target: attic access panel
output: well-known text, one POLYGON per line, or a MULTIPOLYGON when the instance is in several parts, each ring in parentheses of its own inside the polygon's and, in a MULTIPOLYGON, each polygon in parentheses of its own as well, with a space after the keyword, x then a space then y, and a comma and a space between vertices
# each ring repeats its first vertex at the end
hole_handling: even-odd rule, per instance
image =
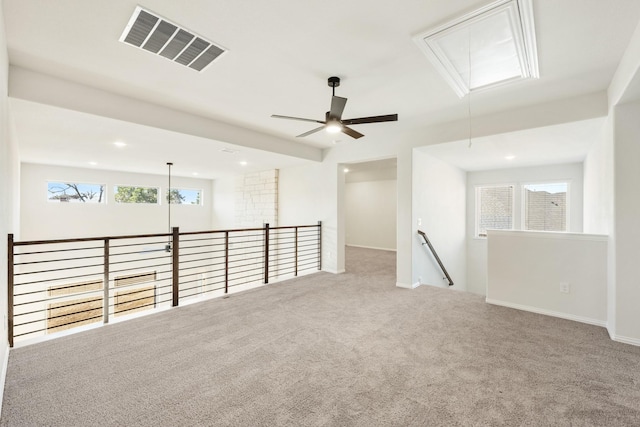
POLYGON ((223 54, 226 50, 212 42, 163 18, 141 7, 137 6, 122 34, 119 41, 144 50, 155 55, 158 55, 195 70, 202 71, 215 60, 223 54))
POLYGON ((414 41, 454 90, 460 98, 471 92, 525 79, 539 77, 536 42, 531 0, 498 0, 484 7, 438 27, 414 36, 414 41))

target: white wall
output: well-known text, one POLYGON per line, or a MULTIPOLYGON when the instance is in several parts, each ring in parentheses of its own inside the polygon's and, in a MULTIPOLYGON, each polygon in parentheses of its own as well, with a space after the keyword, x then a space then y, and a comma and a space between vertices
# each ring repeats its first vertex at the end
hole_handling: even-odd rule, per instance
POLYGON ((322 270, 336 273, 344 272, 344 258, 340 259, 341 246, 337 243, 338 233, 338 210, 337 197, 338 178, 340 178, 342 187, 345 184, 342 169, 338 172, 338 165, 329 162, 280 169, 279 174, 278 205, 280 223, 284 225, 296 225, 315 224, 322 220, 322 244, 323 248, 322 261, 322 270))
POLYGON ((448 286, 448 281, 442 279, 445 276, 427 246, 422 245, 423 239, 416 234, 418 229, 425 232, 452 279, 454 283, 453 289, 465 290, 467 281, 466 264, 466 236, 465 232, 466 194, 466 173, 459 169, 416 148, 413 154, 413 259, 414 283, 419 283, 443 287, 448 286))
POLYGON ((212 230, 233 229, 235 225, 236 181, 236 177, 227 177, 214 180, 212 184, 212 230))
POLYGON ((11 233, 19 239, 19 221, 18 214, 19 193, 15 190, 18 188, 20 164, 18 158, 17 141, 9 109, 8 96, 8 62, 3 11, 0 3, 0 235, 1 239, 0 250, 0 301, 1 318, 0 339, 0 404, 3 396, 6 368, 8 357, 7 300, 7 236, 11 233))
POLYGON ((510 307, 598 325, 605 326, 607 321, 607 236, 583 234, 490 230, 488 234, 488 275, 487 302, 510 307), (561 282, 569 284, 568 293, 559 292, 561 282))
POLYGON ((569 231, 577 233, 583 231, 583 168, 581 163, 566 164, 512 169, 505 169, 477 172, 468 172, 467 177, 467 211, 466 216, 467 238, 467 290, 481 295, 486 295, 487 277, 487 239, 475 238, 475 187, 479 185, 502 184, 512 184, 517 185, 514 192, 515 208, 514 229, 520 229, 522 221, 521 214, 521 190, 519 186, 526 183, 550 181, 570 181, 569 208, 569 231))
MULTIPOLYGON (((21 240, 140 234, 169 232, 168 219, 168 206, 162 199, 166 193, 168 176, 151 175, 43 165, 23 163, 21 170, 21 240), (47 181, 55 181, 106 184, 107 194, 107 204, 56 203, 47 201, 47 181), (113 191, 114 185, 153 186, 161 188, 161 205, 142 204, 124 204, 115 202, 113 191)), ((172 188, 203 189, 202 197, 203 205, 171 205, 171 225, 185 231, 212 230, 212 180, 172 177, 172 188)))
POLYGON ((640 169, 638 161, 640 157, 640 146, 639 142, 640 132, 640 102, 615 106, 613 115, 615 144, 614 148, 615 216, 615 313, 614 328, 609 330, 615 339, 640 345, 640 288, 638 276, 638 263, 640 259, 640 193, 637 188, 640 181, 640 169))
POLYGON ((610 234, 613 224, 613 150, 612 119, 607 119, 601 136, 592 147, 585 159, 583 166, 584 186, 583 229, 585 233, 604 234, 610 234))
POLYGON ((396 234, 397 218, 396 214, 397 204, 397 180, 382 180, 358 182, 346 182, 345 187, 345 210, 346 244, 348 245, 378 249, 391 250, 396 250, 396 234))

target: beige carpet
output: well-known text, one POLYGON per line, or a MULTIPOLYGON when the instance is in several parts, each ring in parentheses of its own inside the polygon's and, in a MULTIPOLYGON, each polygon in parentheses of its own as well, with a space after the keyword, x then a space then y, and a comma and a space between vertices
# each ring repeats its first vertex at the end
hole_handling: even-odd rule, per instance
POLYGON ((320 273, 217 300, 213 300, 11 351, 1 422, 1 426, 198 426, 221 425, 256 426, 436 426, 506 425, 603 426, 640 425, 640 348, 612 342, 602 328, 485 304, 481 296, 425 286, 412 290, 395 288, 395 253, 349 248, 346 275, 320 273))

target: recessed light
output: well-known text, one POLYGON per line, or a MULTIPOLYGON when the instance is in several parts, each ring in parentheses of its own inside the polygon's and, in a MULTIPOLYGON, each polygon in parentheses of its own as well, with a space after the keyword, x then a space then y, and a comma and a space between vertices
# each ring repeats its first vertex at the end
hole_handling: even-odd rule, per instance
POLYGON ((125 142, 119 141, 117 141, 113 143, 115 146, 121 148, 126 146, 127 144, 125 142))
POLYGON ((194 176, 198 176, 198 173, 196 172, 192 172, 193 177, 194 176))
POLYGON ((344 168, 344 172, 347 173, 349 172, 349 169, 348 168, 344 168))
POLYGON ((89 165, 96 166, 98 163, 94 161, 90 161, 89 163, 88 161, 89 165))
POLYGON ((246 161, 242 161, 238 163, 242 166, 246 166, 248 163, 246 161))
POLYGON ((511 160, 515 159, 515 156, 513 155, 509 155, 505 156, 506 161, 507 160, 511 160))

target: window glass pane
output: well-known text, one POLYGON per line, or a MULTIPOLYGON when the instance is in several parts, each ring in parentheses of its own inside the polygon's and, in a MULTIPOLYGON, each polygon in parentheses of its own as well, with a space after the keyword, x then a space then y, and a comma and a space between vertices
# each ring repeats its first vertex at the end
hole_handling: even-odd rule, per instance
POLYGON ((135 203, 158 204, 158 188, 148 187, 124 186, 116 186, 114 190, 115 201, 119 203, 135 203))
POLYGON ((524 194, 524 230, 551 231, 567 231, 567 199, 568 183, 559 183, 533 184, 523 186, 524 194))
POLYGON ((489 187, 478 187, 477 192, 477 203, 476 207, 477 225, 476 236, 482 237, 486 237, 486 230, 491 229, 513 229, 513 186, 491 186, 489 187))
POLYGON ((106 199, 105 189, 105 185, 99 184, 69 183, 63 182, 47 182, 48 200, 54 202, 85 203, 104 203, 106 199))
POLYGON ((168 201, 170 197, 170 204, 180 204, 201 205, 201 190, 185 189, 179 189, 173 188, 169 190, 169 194, 167 197, 168 201))

